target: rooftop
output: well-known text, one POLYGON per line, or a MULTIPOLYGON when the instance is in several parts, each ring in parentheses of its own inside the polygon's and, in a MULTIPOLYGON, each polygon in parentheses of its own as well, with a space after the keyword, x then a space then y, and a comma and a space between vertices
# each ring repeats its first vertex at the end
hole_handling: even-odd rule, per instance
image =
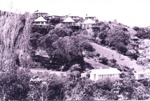
POLYGON ((121 74, 121 73, 118 69, 114 68, 109 68, 107 69, 93 69, 92 68, 91 73, 100 74, 106 75, 109 74, 121 74))
POLYGON ((40 17, 36 19, 35 18, 34 22, 45 22, 46 20, 42 17, 40 17))
POLYGON ((63 22, 75 22, 71 17, 67 17, 63 22))
POLYGON ((83 22, 85 24, 95 24, 95 21, 91 19, 88 19, 83 22))
POLYGON ((146 74, 146 73, 150 74, 150 69, 146 69, 146 70, 135 73, 136 74, 146 74))
POLYGON ((46 12, 39 10, 41 11, 37 10, 33 13, 39 14, 38 13, 48 14, 46 12))

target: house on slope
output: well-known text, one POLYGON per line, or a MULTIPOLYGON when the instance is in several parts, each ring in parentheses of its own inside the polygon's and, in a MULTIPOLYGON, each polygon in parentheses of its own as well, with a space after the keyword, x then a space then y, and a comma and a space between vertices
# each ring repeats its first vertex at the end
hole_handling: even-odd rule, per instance
POLYGON ((47 14, 46 12, 37 10, 38 11, 36 11, 33 13, 37 16, 35 17, 40 17, 40 16, 44 17, 48 16, 48 12, 47 14))
POLYGON ((93 27, 96 23, 94 20, 90 19, 85 19, 85 20, 82 24, 82 28, 84 29, 88 29, 93 27))
POLYGON ((50 20, 55 18, 58 19, 59 18, 64 20, 65 18, 65 16, 63 15, 49 15, 46 17, 50 20))
POLYGON ((40 17, 39 17, 33 21, 33 24, 36 25, 49 25, 47 24, 47 20, 45 20, 42 16, 40 17))
POLYGON ((140 80, 150 78, 150 69, 148 69, 138 72, 134 73, 135 78, 136 80, 140 80))
POLYGON ((78 22, 79 21, 83 18, 82 17, 76 16, 70 16, 73 20, 78 22))
POLYGON ((90 79, 94 81, 101 80, 109 78, 110 79, 116 80, 120 78, 120 74, 123 73, 118 70, 119 69, 113 68, 107 68, 105 69, 92 69, 90 73, 90 79))
POLYGON ((94 16, 88 16, 86 15, 85 19, 88 20, 86 19, 96 20, 96 17, 94 16))
POLYGON ((75 21, 69 16, 65 18, 63 22, 63 24, 64 24, 69 27, 70 26, 75 26, 75 21))

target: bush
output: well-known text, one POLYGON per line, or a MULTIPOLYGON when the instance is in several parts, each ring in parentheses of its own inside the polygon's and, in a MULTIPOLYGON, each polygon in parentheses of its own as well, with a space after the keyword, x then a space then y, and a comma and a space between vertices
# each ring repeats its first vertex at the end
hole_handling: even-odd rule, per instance
POLYGON ((108 59, 108 64, 111 68, 112 67, 117 64, 115 63, 118 62, 114 59, 110 59, 109 61, 108 59))
POLYGON ((80 71, 81 71, 81 67, 80 64, 75 64, 71 66, 70 69, 72 71, 77 71, 75 70, 80 71))
POLYGON ((31 78, 29 70, 25 69, 19 69, 15 72, 11 72, 3 73, 0 74, 0 89, 1 97, 0 95, 1 100, 5 101, 8 100, 25 100, 30 89, 29 90, 29 86, 30 76, 31 78))
POLYGON ((130 57, 132 59, 138 60, 136 59, 140 56, 139 55, 134 49, 132 53, 132 51, 130 52, 131 51, 127 51, 126 55, 130 57))
POLYGON ((49 96, 48 94, 48 100, 63 100, 64 96, 63 92, 62 88, 63 90, 63 81, 62 80, 57 78, 58 79, 52 79, 52 78, 48 80, 48 92, 49 96))
POLYGON ((40 26, 36 25, 38 26, 35 25, 33 26, 32 27, 32 31, 30 32, 35 33, 36 32, 41 34, 44 35, 48 34, 48 33, 51 28, 50 26, 40 26))
POLYGON ((83 42, 85 43, 82 43, 81 47, 85 50, 92 52, 96 50, 91 46, 93 45, 91 45, 87 42, 83 42))
POLYGON ((99 57, 99 62, 104 64, 107 65, 108 63, 108 59, 105 57, 101 57, 100 59, 99 57))
POLYGON ((116 47, 118 51, 122 53, 122 54, 126 54, 126 53, 128 50, 126 46, 124 44, 120 43, 116 46, 116 47))

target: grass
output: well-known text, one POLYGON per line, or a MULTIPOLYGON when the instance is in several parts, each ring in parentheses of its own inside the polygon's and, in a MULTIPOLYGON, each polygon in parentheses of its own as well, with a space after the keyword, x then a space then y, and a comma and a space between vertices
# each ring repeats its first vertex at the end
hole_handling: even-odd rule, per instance
POLYGON ((119 53, 114 50, 112 50, 106 47, 98 45, 99 44, 94 43, 90 43, 93 47, 94 49, 95 47, 96 52, 100 54, 100 55, 108 58, 109 59, 115 59, 119 65, 128 66, 126 67, 132 68, 136 71, 139 71, 144 70, 142 69, 144 68, 136 63, 138 61, 132 60, 130 58, 119 53))
POLYGON ((84 61, 90 64, 94 69, 105 68, 110 68, 110 67, 101 63, 97 62, 92 58, 88 59, 89 58, 84 58, 84 61))

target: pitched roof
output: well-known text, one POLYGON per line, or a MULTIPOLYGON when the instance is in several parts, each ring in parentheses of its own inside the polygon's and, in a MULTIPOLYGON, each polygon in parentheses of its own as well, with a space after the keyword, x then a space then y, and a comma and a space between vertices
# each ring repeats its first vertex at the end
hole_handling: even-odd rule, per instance
POLYGON ((140 39, 136 36, 131 36, 131 39, 140 39))
POLYGON ((63 22, 75 22, 71 17, 67 17, 63 22))
POLYGON ((40 17, 36 19, 35 18, 34 22, 45 22, 46 20, 42 17, 40 17))
POLYGON ((43 11, 39 10, 41 11, 37 10, 33 13, 39 13, 48 14, 44 11, 43 11))
POLYGON ((150 69, 148 69, 144 71, 147 73, 150 73, 150 69))
POLYGON ((83 22, 85 24, 95 24, 95 21, 91 19, 88 19, 83 22))
POLYGON ((113 74, 121 74, 121 73, 118 69, 114 68, 110 68, 106 69, 95 69, 91 70, 91 73, 104 75, 113 74))

